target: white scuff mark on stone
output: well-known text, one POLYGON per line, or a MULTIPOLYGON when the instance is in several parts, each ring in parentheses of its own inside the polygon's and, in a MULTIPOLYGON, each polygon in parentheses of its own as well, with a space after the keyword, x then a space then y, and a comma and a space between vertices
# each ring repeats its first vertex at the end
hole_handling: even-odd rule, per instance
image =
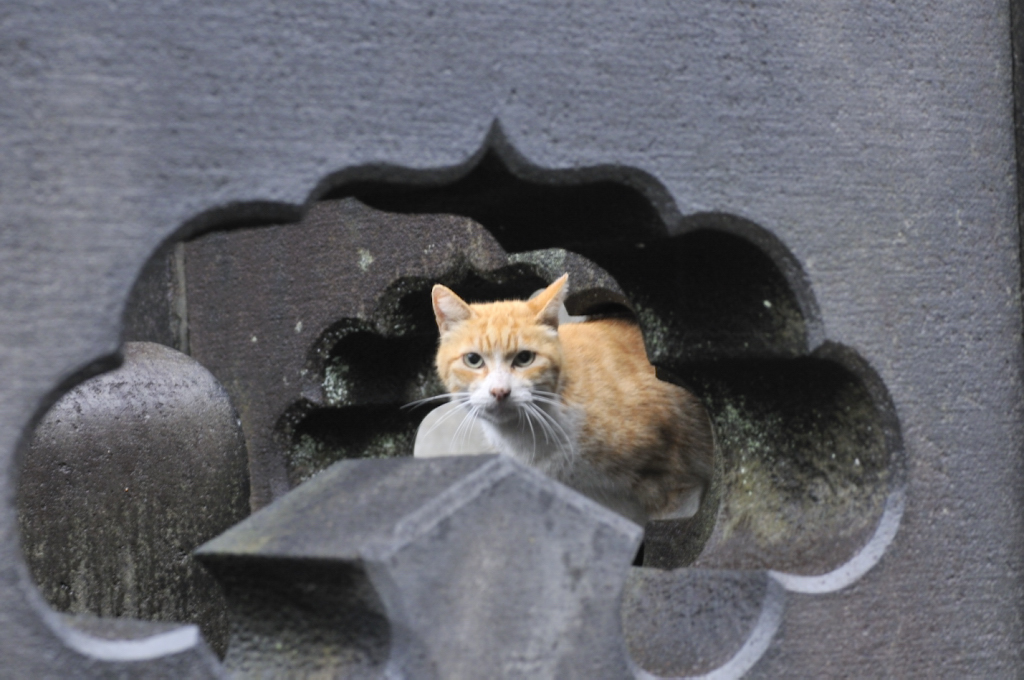
POLYGON ((359 266, 362 271, 367 271, 370 265, 374 262, 374 258, 368 249, 360 248, 358 249, 359 259, 359 266))
POLYGON ((301 333, 302 331, 303 325, 301 320, 299 320, 296 325, 295 328, 295 332, 297 333, 301 333))

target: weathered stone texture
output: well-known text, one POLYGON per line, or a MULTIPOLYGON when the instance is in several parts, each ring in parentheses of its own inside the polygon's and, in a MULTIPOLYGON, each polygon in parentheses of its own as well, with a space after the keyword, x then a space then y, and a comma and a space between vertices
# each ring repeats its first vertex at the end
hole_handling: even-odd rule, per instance
POLYGON ((247 456, 237 416, 224 390, 209 373, 189 357, 154 343, 127 343, 122 367, 84 382, 59 400, 39 423, 25 458, 19 485, 19 511, 24 552, 38 587, 53 607, 62 612, 198 624, 211 645, 223 654, 227 640, 226 606, 222 590, 206 570, 194 561, 191 551, 248 515, 247 456))
POLYGON ((233 629, 228 665, 259 678, 270 672, 342 674, 346 677, 469 678, 622 678, 630 675, 630 663, 622 637, 619 610, 623 585, 642 532, 637 526, 530 469, 502 456, 471 456, 428 460, 342 461, 200 549, 198 556, 228 583, 233 629), (294 583, 306 584, 306 596, 287 599, 319 601, 310 612, 296 617, 288 603, 278 608, 259 605, 294 583), (335 627, 318 634, 317 623, 326 615, 335 627), (329 601, 336 613, 320 612, 329 601))

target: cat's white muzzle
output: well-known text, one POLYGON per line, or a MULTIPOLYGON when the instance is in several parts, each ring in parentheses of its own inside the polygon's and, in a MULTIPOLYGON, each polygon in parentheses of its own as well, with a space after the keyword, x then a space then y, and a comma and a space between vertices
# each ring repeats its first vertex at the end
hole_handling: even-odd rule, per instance
POLYGON ((483 386, 475 391, 470 400, 471 405, 477 408, 480 417, 494 424, 500 425, 521 419, 521 404, 532 400, 528 389, 522 386, 514 386, 508 387, 504 385, 485 382, 483 386))
POLYGON ((484 419, 496 424, 506 423, 519 418, 519 407, 510 397, 500 401, 491 397, 488 401, 483 404, 479 411, 479 415, 484 419))

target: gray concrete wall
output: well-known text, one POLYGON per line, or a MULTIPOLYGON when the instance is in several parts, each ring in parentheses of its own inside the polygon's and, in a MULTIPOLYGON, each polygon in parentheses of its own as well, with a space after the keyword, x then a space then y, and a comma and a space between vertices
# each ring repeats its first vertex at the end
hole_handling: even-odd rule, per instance
POLYGON ((568 169, 607 164, 643 169, 663 185, 681 213, 727 212, 760 224, 793 252, 817 301, 823 338, 854 348, 886 384, 901 425, 907 464, 906 505, 898 531, 876 567, 839 593, 790 595, 777 633, 751 673, 758 677, 1011 677, 1024 668, 1020 344, 1020 281, 1013 134, 1009 6, 1005 2, 840 2, 667 3, 643 8, 626 3, 265 3, 87 4, 58 0, 0 7, 0 447, 0 656, 10 677, 125 677, 142 671, 177 678, 218 672, 207 651, 145 660, 192 646, 181 637, 137 653, 85 645, 47 614, 19 554, 14 492, 19 451, 32 424, 67 387, 111 363, 120 342, 120 318, 136 274, 165 238, 199 231, 244 202, 250 218, 294 219, 332 173, 373 163, 428 169, 459 165, 475 153, 496 119, 512 145, 536 166, 568 169))

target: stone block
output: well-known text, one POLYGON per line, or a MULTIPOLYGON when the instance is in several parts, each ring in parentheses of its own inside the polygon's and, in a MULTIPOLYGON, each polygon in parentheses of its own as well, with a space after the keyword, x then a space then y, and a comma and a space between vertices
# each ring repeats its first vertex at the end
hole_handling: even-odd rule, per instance
POLYGON ((59 400, 39 423, 29 447, 20 478, 18 502, 24 552, 38 588, 58 612, 198 624, 211 646, 224 653, 228 625, 222 588, 191 555, 194 548, 248 515, 247 458, 238 419, 225 391, 209 372, 192 359, 172 349, 152 343, 126 343, 122 367, 82 383, 59 400))
POLYGON ((207 544, 196 553, 228 586, 232 620, 232 641, 226 663, 249 674, 316 672, 356 677, 461 678, 624 678, 633 671, 621 633, 620 606, 623 586, 642 533, 639 527, 527 467, 500 456, 468 456, 423 460, 401 459, 340 462, 207 544), (257 602, 274 602, 283 591, 304 587, 307 592, 284 598, 292 605, 278 608, 257 602), (311 614, 296 618, 291 607, 302 600, 314 603, 311 614))

